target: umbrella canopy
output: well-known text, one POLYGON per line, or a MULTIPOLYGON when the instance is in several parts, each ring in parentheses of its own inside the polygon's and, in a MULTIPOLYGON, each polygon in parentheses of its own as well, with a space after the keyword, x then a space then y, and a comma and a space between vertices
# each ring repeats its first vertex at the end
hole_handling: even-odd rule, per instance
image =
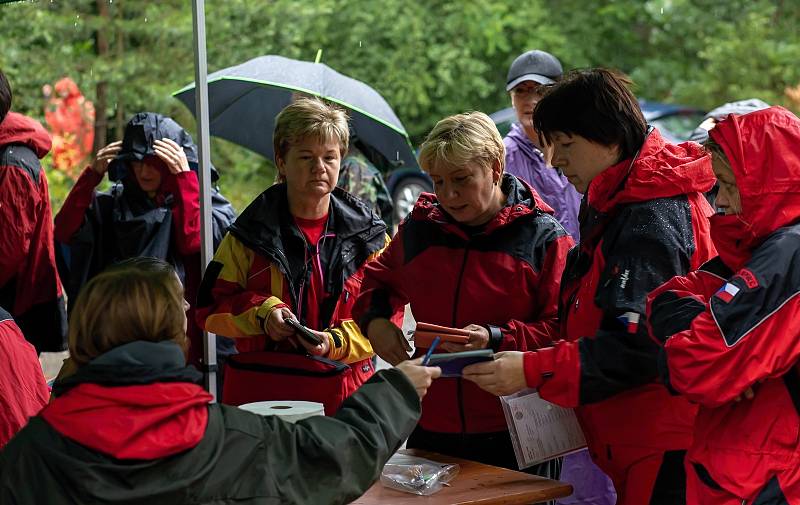
MULTIPOLYGON (((389 105, 376 91, 366 84, 341 74, 324 64, 296 60, 274 55, 268 55, 255 58, 244 63, 215 72, 208 77, 210 133, 250 149, 270 159, 274 159, 272 137, 275 116, 290 103, 293 93, 300 92, 320 97, 339 104, 350 110, 350 123, 354 132, 362 141, 375 149, 393 164, 416 167, 417 163, 405 129, 389 105)), ((191 84, 173 94, 195 114, 195 85, 191 84)))

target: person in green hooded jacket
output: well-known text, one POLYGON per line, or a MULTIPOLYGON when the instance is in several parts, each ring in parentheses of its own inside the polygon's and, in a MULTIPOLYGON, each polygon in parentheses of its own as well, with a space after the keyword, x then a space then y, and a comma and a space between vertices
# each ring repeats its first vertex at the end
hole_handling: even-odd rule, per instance
POLYGON ((210 403, 212 397, 196 383, 203 377, 196 369, 186 366, 186 317, 182 286, 170 264, 151 258, 133 258, 112 267, 92 279, 81 292, 71 316, 68 347, 78 370, 59 379, 54 386, 55 399, 9 442, 0 454, 0 503, 6 505, 96 503, 135 504, 269 504, 286 503, 327 504, 348 503, 364 493, 378 477, 382 467, 412 431, 420 415, 420 399, 440 370, 411 361, 377 373, 346 401, 334 417, 317 416, 291 424, 276 417, 264 417, 229 406, 210 403))

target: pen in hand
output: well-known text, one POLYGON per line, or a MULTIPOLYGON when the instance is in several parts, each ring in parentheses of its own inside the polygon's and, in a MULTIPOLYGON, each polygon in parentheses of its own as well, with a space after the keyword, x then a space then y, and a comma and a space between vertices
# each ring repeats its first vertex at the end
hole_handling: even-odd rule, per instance
POLYGON ((433 341, 430 347, 424 357, 422 361, 422 366, 427 366, 430 359, 432 355, 434 350, 441 340, 439 336, 437 336, 433 341))

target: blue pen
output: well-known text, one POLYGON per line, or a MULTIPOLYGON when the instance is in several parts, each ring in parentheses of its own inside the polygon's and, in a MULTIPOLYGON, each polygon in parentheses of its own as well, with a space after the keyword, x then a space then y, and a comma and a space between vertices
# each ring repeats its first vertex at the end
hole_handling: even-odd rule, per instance
POLYGON ((430 347, 424 357, 422 362, 422 366, 427 366, 431 356, 432 356, 434 350, 440 341, 441 340, 439 336, 437 336, 433 341, 430 347))

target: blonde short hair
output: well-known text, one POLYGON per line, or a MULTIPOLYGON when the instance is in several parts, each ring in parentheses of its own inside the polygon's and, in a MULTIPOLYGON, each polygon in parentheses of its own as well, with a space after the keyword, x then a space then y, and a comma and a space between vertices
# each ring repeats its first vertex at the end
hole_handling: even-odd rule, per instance
POLYGON ((89 281, 80 291, 72 311, 69 324, 69 344, 70 356, 78 366, 82 366, 98 356, 118 346, 138 340, 156 342, 172 340, 179 344, 186 351, 188 344, 184 328, 185 320, 183 290, 173 268, 166 262, 153 258, 133 258, 112 266, 89 281))
POLYGON ((292 144, 306 137, 315 137, 324 142, 335 140, 339 143, 341 156, 344 157, 348 149, 349 141, 348 116, 344 110, 337 106, 314 97, 301 97, 294 101, 280 112, 276 117, 273 138, 273 144, 276 162, 279 157, 284 158, 292 144))
POLYGON ((499 162, 502 172, 505 162, 505 148, 501 137, 493 121, 485 114, 481 112, 469 112, 451 116, 438 122, 428 135, 421 147, 419 158, 420 165, 427 173, 432 168, 441 163, 452 165, 461 165, 472 162, 476 162, 491 170, 495 162, 499 162))

